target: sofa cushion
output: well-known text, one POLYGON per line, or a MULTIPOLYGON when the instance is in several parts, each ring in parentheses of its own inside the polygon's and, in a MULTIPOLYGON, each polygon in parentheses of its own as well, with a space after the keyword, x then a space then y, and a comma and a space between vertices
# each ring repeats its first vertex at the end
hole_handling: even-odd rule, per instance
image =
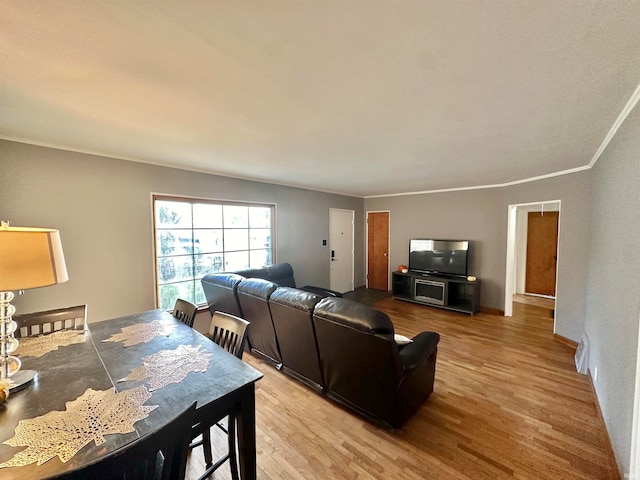
POLYGON ((289 263, 277 263, 279 264, 270 265, 262 268, 254 269, 247 269, 233 272, 247 278, 259 278, 273 282, 281 286, 292 287, 296 286, 293 269, 289 263))
POLYGON ((301 310, 307 313, 311 313, 318 302, 320 301, 321 297, 313 293, 290 287, 279 287, 271 294, 270 301, 271 304, 275 303, 278 304, 301 310))
POLYGON ((243 277, 230 273, 213 273, 205 275, 201 281, 210 311, 212 315, 215 311, 220 311, 238 316, 243 316, 237 299, 236 292, 237 287, 243 277))
POLYGON ((314 306, 320 301, 322 297, 306 291, 288 287, 279 287, 272 294, 269 301, 270 309, 283 363, 283 371, 318 391, 322 391, 324 387, 321 371, 312 317, 314 306))
POLYGON ((403 335, 398 334, 394 334, 394 339, 397 345, 405 345, 411 343, 413 340, 403 335))
POLYGON ((212 283, 229 288, 235 288, 237 285, 243 278, 239 275, 232 273, 211 273, 213 274, 208 274, 202 279, 203 283, 212 283))
POLYGON ((266 300, 268 300, 273 291, 279 286, 272 282, 258 278, 246 278, 241 280, 237 287, 237 292, 254 296, 266 300))
POLYGON ((394 335, 394 330, 393 325, 390 319, 385 313, 367 305, 358 302, 343 298, 331 297, 327 297, 317 304, 315 310, 315 315, 334 322, 343 325, 365 332, 383 335, 394 335))
POLYGON ((257 352, 269 358, 278 366, 282 361, 272 320, 268 301, 271 295, 279 286, 275 283, 259 278, 245 278, 238 285, 236 291, 240 307, 243 313, 243 318, 250 322, 247 334, 252 351, 257 352))
MULTIPOLYGON (((279 263, 259 268, 240 270, 235 273, 247 278, 259 278, 273 282, 283 287, 297 288, 292 266, 288 263, 279 263)), ((342 297, 341 293, 327 288, 316 286, 305 286, 300 289, 325 297, 331 296, 342 297)))

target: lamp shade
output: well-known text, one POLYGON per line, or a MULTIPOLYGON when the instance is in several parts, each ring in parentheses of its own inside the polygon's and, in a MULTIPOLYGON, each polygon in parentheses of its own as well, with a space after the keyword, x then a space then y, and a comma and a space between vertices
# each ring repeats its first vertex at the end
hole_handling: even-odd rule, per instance
POLYGON ((67 281, 68 277, 60 237, 58 230, 41 228, 19 227, 10 227, 7 223, 3 222, 0 227, 0 292, 5 291, 21 290, 47 286, 67 281))

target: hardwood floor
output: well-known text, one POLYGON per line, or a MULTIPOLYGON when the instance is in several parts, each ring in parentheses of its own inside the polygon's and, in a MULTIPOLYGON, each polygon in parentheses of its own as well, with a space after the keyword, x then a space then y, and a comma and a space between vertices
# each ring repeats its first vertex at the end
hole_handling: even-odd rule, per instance
MULTIPOLYGON (((516 302, 512 318, 483 314, 469 316, 386 298, 376 303, 376 307, 388 313, 393 320, 397 333, 412 336, 424 330, 437 331, 441 334, 436 371, 435 391, 430 398, 403 428, 392 432, 371 423, 329 401, 250 354, 245 354, 244 360, 265 374, 256 387, 258 478, 262 480, 299 479, 564 479, 620 479, 612 465, 603 441, 604 428, 598 416, 588 377, 575 372, 572 349, 553 340, 551 319, 548 308, 516 302)), ((187 478, 196 478, 201 470, 201 451, 191 453, 187 478)), ((231 478, 226 463, 212 478, 231 478)), ((213 443, 225 446, 221 438, 213 443)))
POLYGON ((516 302, 543 307, 552 310, 555 308, 555 300, 554 298, 538 296, 534 295, 522 294, 513 294, 513 301, 516 302))

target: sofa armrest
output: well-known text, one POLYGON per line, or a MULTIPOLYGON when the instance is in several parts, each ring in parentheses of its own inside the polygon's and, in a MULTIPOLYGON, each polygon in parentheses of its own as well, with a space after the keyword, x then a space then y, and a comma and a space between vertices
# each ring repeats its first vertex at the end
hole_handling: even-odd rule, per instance
POLYGON ((322 296, 323 298, 330 297, 337 297, 341 298, 343 297, 342 293, 325 288, 321 287, 306 285, 308 286, 301 287, 301 291, 302 290, 316 294, 322 296))
POLYGON ((404 371, 410 371, 414 369, 422 362, 431 356, 436 349, 440 338, 439 334, 434 332, 423 332, 414 337, 412 342, 399 348, 399 354, 402 366, 404 371))
POLYGON ((397 388, 397 392, 389 423, 394 428, 398 428, 415 413, 433 392, 437 355, 437 346, 440 336, 435 332, 423 332, 415 337, 413 342, 401 348, 399 354, 404 372, 397 388))

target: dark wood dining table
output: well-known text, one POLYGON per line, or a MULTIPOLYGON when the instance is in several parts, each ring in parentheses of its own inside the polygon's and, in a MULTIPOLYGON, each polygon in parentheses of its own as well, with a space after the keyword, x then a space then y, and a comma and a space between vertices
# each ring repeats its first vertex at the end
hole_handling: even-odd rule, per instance
POLYGON ((240 476, 244 480, 255 480, 256 472, 255 384, 263 376, 260 372, 224 350, 204 336, 180 322, 164 310, 152 310, 136 314, 89 324, 86 341, 62 347, 38 357, 26 357, 22 359, 22 368, 37 370, 38 374, 34 384, 11 395, 0 407, 0 463, 7 461, 25 447, 7 446, 4 442, 12 437, 20 420, 30 419, 55 411, 64 411, 66 403, 79 397, 89 388, 100 390, 114 388, 117 393, 140 385, 140 381, 119 381, 142 364, 142 358, 164 350, 173 350, 182 345, 190 345, 212 355, 206 372, 191 372, 182 380, 156 389, 144 405, 158 405, 146 418, 135 422, 133 433, 105 435, 105 442, 99 446, 92 441, 64 463, 57 456, 39 466, 35 463, 17 467, 0 468, 0 479, 42 479, 60 475, 79 468, 159 428, 196 401, 196 422, 212 422, 224 417, 229 410, 237 414, 240 476), (122 342, 106 341, 125 327, 157 321, 175 324, 170 336, 159 335, 148 341, 125 347, 122 342))

